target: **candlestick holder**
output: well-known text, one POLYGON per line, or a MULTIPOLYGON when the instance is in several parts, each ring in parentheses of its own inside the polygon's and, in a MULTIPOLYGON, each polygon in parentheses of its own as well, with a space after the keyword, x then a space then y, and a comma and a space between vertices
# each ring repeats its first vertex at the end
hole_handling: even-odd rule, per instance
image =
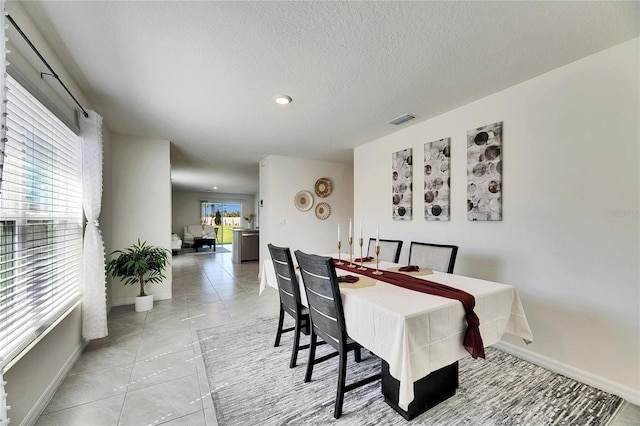
POLYGON ((352 249, 353 241, 353 237, 349 237, 349 258, 350 256, 349 264, 348 266, 353 268, 357 266, 353 263, 353 247, 352 249))
POLYGON ((363 238, 361 237, 359 238, 360 254, 360 267, 356 269, 363 271, 367 269, 367 268, 363 266, 363 254, 362 250, 363 244, 363 238))
POLYGON ((375 248, 376 258, 376 270, 371 274, 378 275, 383 275, 383 272, 379 270, 379 258, 380 246, 378 245, 377 244, 375 248))
POLYGON ((336 262, 336 265, 344 265, 344 262, 341 261, 341 241, 339 241, 337 242, 338 252, 338 262, 336 262))

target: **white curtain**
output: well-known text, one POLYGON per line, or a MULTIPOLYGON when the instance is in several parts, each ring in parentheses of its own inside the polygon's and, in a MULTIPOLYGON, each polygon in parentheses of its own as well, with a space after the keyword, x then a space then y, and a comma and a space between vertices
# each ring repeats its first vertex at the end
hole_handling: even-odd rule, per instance
POLYGON ((83 318, 82 336, 88 340, 104 337, 108 334, 107 325, 106 298, 105 249, 98 221, 101 209, 103 156, 102 146, 102 117, 94 111, 88 111, 88 117, 81 116, 80 124, 83 152, 83 206, 87 223, 85 230, 83 259, 84 269, 83 318))

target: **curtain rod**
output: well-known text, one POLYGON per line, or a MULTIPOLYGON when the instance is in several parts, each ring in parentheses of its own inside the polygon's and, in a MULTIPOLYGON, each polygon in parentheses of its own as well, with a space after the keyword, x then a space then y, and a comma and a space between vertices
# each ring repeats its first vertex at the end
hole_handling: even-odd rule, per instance
POLYGON ((41 77, 46 74, 51 76, 57 80, 82 111, 85 118, 88 118, 88 114, 76 98, 70 91, 55 72, 53 69, 40 53, 30 40, 13 19, 8 13, 7 18, 9 21, 19 33, 44 64, 49 70, 51 74, 44 73, 40 73, 41 77))

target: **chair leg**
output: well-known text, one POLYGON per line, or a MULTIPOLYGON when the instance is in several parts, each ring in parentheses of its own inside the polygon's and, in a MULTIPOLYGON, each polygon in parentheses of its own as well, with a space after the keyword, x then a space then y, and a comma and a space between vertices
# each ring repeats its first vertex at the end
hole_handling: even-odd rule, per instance
POLYGON ((296 366, 298 350, 299 348, 300 336, 301 328, 300 321, 296 320, 294 332, 294 339, 291 359, 290 362, 290 368, 294 368, 296 366))
POLYGON ((278 347, 280 343, 280 339, 281 337, 284 319, 284 310, 282 309, 282 305, 280 305, 278 328, 275 342, 274 347, 278 347))
POLYGON ((339 368, 338 383, 336 397, 335 405, 334 416, 337 419, 341 417, 345 389, 346 373, 347 353, 342 351, 339 355, 340 358, 339 363, 339 368))
POLYGON ((359 347, 354 350, 354 356, 355 362, 360 363, 362 359, 361 352, 361 348, 359 347))
POLYGON ((304 380, 305 383, 310 381, 311 379, 313 368, 315 358, 315 354, 317 337, 313 330, 312 326, 309 349, 309 358, 306 372, 304 380))

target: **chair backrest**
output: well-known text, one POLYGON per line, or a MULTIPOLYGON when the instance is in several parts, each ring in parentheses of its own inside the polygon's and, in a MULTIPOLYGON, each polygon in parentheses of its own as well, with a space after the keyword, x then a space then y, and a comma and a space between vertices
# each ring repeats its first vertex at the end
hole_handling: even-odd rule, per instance
MULTIPOLYGON (((378 240, 380 248, 379 260, 387 261, 389 262, 398 263, 400 255, 403 242, 402 240, 396 240, 380 239, 378 240)), ((376 239, 370 237, 368 247, 367 256, 373 257, 375 260, 375 253, 376 239)))
POLYGON ((411 241, 409 259, 409 264, 442 272, 453 273, 458 247, 454 245, 447 245, 424 243, 411 241))
POLYGON ((301 311, 302 307, 300 294, 300 290, 291 255, 289 248, 275 246, 271 244, 267 245, 272 258, 278 286, 281 304, 286 311, 294 317, 301 311))
POLYGON ((336 349, 344 347, 347 337, 343 308, 333 258, 306 254, 298 250, 294 252, 297 259, 306 293, 311 321, 315 333, 327 343, 336 349))

